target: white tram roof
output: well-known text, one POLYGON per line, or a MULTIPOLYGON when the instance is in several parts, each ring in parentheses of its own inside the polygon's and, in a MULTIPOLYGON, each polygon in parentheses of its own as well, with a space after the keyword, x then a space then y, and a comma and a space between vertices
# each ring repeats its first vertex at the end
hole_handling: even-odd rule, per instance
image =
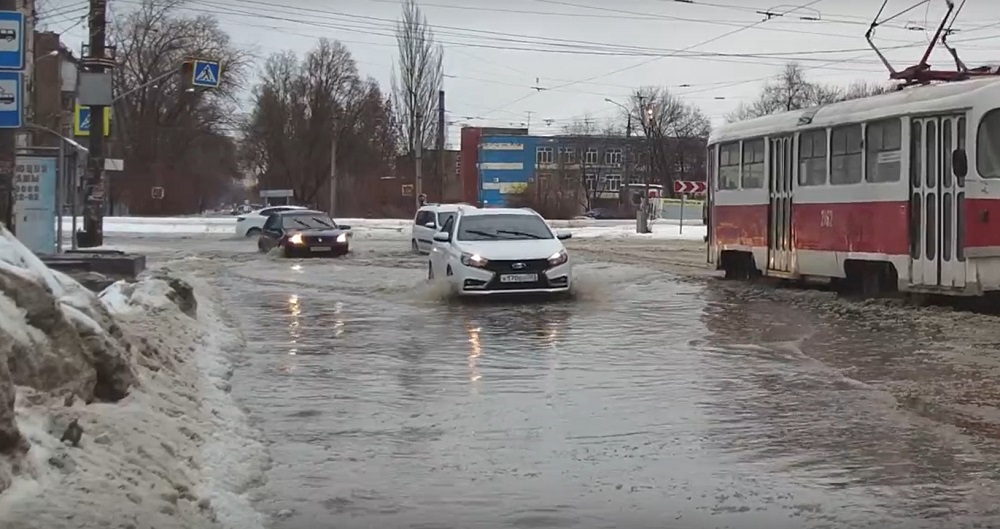
POLYGON ((726 124, 714 130, 709 139, 709 144, 722 143, 771 135, 875 120, 895 116, 950 111, 970 107, 980 93, 1000 89, 1000 78, 987 78, 914 87, 879 95, 765 116, 753 119, 726 124), (799 118, 813 114, 811 121, 800 125, 799 118))

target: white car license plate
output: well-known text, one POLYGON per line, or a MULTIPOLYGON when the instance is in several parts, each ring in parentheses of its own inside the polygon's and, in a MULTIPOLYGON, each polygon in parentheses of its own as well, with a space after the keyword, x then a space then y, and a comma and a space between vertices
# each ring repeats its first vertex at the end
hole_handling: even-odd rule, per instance
POLYGON ((311 251, 316 252, 320 252, 331 251, 332 249, 331 247, 327 246, 313 246, 312 248, 311 246, 311 251))
POLYGON ((505 274, 500 277, 500 283, 517 283, 534 282, 538 281, 538 274, 505 274))

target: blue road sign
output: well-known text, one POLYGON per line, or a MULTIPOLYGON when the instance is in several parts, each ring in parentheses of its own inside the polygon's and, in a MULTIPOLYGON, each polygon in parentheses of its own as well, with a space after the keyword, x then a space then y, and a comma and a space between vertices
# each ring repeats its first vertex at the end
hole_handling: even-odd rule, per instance
POLYGON ((13 128, 21 128, 23 119, 23 75, 21 72, 9 71, 0 71, 0 128, 8 129, 13 128))
POLYGON ((220 71, 220 63, 216 61, 200 60, 194 60, 193 77, 192 84, 198 87, 215 88, 219 87, 221 80, 220 71))
POLYGON ((23 70, 25 66, 26 47, 25 42, 25 15, 16 11, 0 11, 0 70, 23 70))
POLYGON ((90 128, 91 124, 91 111, 89 107, 79 107, 79 129, 80 131, 89 133, 90 128))

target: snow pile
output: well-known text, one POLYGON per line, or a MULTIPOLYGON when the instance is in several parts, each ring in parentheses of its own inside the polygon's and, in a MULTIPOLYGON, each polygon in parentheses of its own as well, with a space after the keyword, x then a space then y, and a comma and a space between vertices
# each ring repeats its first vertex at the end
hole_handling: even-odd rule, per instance
POLYGON ((657 222, 651 226, 653 233, 645 234, 636 233, 634 224, 609 226, 591 226, 580 228, 571 228, 567 230, 572 233, 574 238, 601 239, 624 239, 629 238, 671 240, 702 240, 708 232, 705 225, 693 225, 681 227, 677 224, 672 224, 657 222))
POLYGON ((50 270, 0 227, 0 527, 7 529, 54 529, 60 527, 261 528, 261 520, 241 495, 260 474, 263 450, 229 398, 224 352, 240 345, 221 316, 211 290, 199 284, 197 301, 191 284, 164 272, 135 283, 116 282, 98 298, 66 275, 50 270))

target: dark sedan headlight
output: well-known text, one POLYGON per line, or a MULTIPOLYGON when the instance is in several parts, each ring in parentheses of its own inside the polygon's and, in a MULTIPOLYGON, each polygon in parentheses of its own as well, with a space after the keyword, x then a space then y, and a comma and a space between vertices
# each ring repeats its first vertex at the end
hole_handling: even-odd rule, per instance
POLYGON ((303 244, 304 241, 302 235, 298 233, 294 233, 296 234, 291 235, 288 240, 289 243, 295 245, 299 245, 303 244))
POLYGON ((485 268, 488 264, 488 260, 477 254, 464 253, 461 258, 462 264, 469 267, 481 268, 485 268))
POLYGON ((568 261, 568 255, 565 250, 561 250, 548 258, 548 262, 550 266, 558 266, 563 264, 568 261))
POLYGON ((346 243, 347 241, 347 234, 344 233, 337 235, 336 242, 341 243, 346 243))

